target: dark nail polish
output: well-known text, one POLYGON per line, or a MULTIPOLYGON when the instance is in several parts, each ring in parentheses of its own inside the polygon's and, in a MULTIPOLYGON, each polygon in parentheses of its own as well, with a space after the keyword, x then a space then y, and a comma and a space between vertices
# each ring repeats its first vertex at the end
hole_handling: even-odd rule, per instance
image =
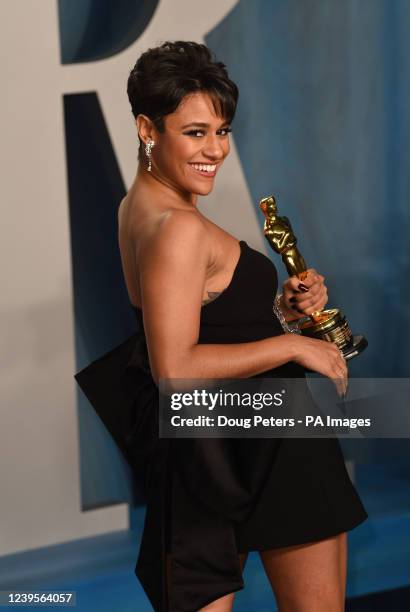
POLYGON ((301 282, 298 286, 298 288, 302 291, 307 292, 309 290, 307 286, 302 283, 301 282))
POLYGON ((296 298, 294 297, 293 297, 289 299, 289 302, 295 303, 296 302, 296 298))

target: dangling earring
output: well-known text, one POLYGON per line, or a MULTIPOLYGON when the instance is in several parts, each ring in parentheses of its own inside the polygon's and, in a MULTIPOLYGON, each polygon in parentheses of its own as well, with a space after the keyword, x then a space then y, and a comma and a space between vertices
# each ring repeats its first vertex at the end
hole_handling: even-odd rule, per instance
POLYGON ((145 154, 147 158, 148 162, 147 171, 151 173, 152 163, 152 155, 151 150, 155 143, 151 138, 150 140, 148 140, 145 146, 145 154))

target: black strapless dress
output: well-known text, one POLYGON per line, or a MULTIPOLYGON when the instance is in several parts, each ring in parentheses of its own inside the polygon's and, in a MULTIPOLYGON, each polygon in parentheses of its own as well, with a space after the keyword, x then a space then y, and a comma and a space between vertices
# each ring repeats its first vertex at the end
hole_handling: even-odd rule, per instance
MULTIPOLYGON (((158 437, 158 390, 151 376, 143 326, 143 312, 135 307, 140 331, 76 375, 77 380, 145 486, 147 506, 143 535, 135 571, 156 612, 194 612, 222 595, 242 589, 244 585, 238 558, 238 552, 269 549, 319 540, 351 529, 363 522, 368 516, 347 473, 339 442, 336 438, 231 439, 166 439, 158 437), (165 562, 167 553, 171 555, 171 597, 167 597, 165 562)), ((284 333, 272 309, 278 283, 276 268, 270 259, 241 240, 241 253, 229 286, 214 300, 201 308, 199 343, 217 344, 250 342, 284 333)), ((304 368, 291 362, 258 375, 262 377, 303 378, 304 368)))

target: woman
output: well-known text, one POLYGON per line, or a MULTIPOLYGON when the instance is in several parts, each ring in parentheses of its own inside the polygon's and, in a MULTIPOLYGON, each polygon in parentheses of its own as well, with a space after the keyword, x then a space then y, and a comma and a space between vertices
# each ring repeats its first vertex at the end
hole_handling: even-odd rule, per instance
MULTIPOLYGON (((197 208, 197 197, 209 194, 229 150, 230 125, 234 117, 238 93, 223 64, 215 62, 206 46, 179 40, 147 51, 139 58, 128 79, 128 94, 140 141, 139 162, 136 178, 119 208, 119 240, 125 283, 143 334, 147 370, 156 386, 161 378, 244 378, 260 376, 303 376, 306 368, 335 380, 343 393, 347 383, 347 366, 338 349, 331 343, 285 333, 271 309, 277 286, 276 270, 269 259, 206 218, 197 208)), ((258 550, 281 612, 335 612, 344 610, 347 554, 347 532, 368 517, 346 472, 338 441, 333 439, 228 440, 159 440, 151 459, 147 513, 137 572, 155 610, 230 612, 235 591, 243 587, 242 572, 249 550, 258 550), (240 476, 225 475, 223 461, 230 462, 232 453, 254 467, 249 488, 243 487, 240 476), (240 491, 234 501, 230 491, 240 491)), ((303 285, 295 276, 285 281, 279 305, 287 322, 323 308, 328 299, 323 277, 311 268, 303 285)), ((153 401, 149 417, 154 418, 157 409, 153 401)))

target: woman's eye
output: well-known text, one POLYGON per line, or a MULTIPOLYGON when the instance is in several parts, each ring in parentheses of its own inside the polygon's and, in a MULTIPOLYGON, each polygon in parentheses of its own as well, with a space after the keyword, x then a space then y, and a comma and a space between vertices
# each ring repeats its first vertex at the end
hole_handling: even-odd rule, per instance
MULTIPOLYGON (((191 131, 185 133, 185 135, 192 136, 197 138, 201 137, 205 135, 205 132, 202 130, 189 130, 191 131)), ((227 127, 221 129, 217 131, 217 135, 224 136, 228 135, 233 130, 229 127, 227 127)))
POLYGON ((186 135, 197 137, 200 137, 204 135, 204 132, 200 130, 192 130, 188 132, 187 131, 186 135))

